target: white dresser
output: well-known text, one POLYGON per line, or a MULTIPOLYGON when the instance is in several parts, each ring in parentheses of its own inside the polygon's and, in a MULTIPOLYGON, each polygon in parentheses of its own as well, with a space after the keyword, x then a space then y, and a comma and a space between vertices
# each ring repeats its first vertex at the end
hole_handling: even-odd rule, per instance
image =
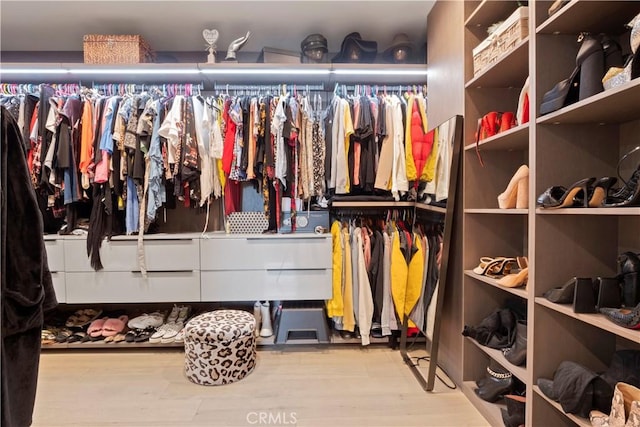
POLYGON ((229 235, 222 233, 210 233, 204 236, 198 233, 188 234, 157 234, 145 236, 144 243, 147 277, 143 277, 138 264, 137 236, 118 236, 103 242, 100 252, 103 269, 95 272, 86 253, 86 238, 75 236, 44 236, 58 302, 72 304, 178 302, 251 301, 260 300, 326 300, 332 297, 332 244, 330 235, 297 234, 283 235, 229 235))
POLYGON ((330 299, 332 295, 332 244, 330 235, 299 234, 281 235, 229 235, 212 233, 201 239, 200 263, 201 269, 201 296, 203 301, 292 300, 321 300, 330 299))
POLYGON ((164 234, 145 236, 144 247, 147 271, 147 278, 143 277, 138 261, 137 236, 114 236, 111 241, 103 241, 100 253, 103 269, 99 271, 94 271, 86 254, 86 239, 81 237, 66 236, 64 240, 66 283, 66 302, 71 304, 86 303, 177 302, 200 302, 199 241, 197 234, 172 235, 164 234))
POLYGON ((53 285, 56 295, 57 301, 60 303, 66 303, 66 291, 64 247, 64 241, 61 236, 53 235, 46 235, 44 238, 45 246, 47 254, 48 264, 51 273, 53 285))

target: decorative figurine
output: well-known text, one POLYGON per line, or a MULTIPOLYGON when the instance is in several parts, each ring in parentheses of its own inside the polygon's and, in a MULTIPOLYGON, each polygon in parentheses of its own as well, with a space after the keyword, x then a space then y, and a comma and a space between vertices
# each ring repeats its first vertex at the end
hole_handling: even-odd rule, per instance
POLYGON ((218 31, 215 29, 212 30, 206 29, 202 31, 203 37, 207 43, 207 49, 209 53, 207 57, 207 63, 215 63, 216 61, 215 55, 217 47, 215 43, 217 42, 219 35, 218 31))
POLYGON ((232 62, 237 62, 236 56, 237 52, 247 41, 251 34, 249 30, 246 35, 237 39, 232 41, 228 48, 225 60, 232 62))

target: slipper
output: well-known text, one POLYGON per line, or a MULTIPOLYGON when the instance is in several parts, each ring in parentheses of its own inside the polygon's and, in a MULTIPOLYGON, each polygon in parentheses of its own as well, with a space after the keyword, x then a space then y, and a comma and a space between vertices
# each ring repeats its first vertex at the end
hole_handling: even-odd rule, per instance
POLYGON ((82 342, 82 340, 88 335, 84 332, 80 331, 79 332, 75 332, 67 339, 67 343, 73 343, 82 342))
POLYGON ((97 319, 92 322, 89 327, 87 331, 87 333, 91 338, 95 338, 103 336, 102 335, 102 330, 105 323, 108 319, 108 317, 104 317, 104 318, 97 319))
POLYGON ((122 315, 116 319, 112 318, 107 319, 104 323, 102 330, 102 336, 106 337, 110 337, 122 332, 125 328, 128 320, 128 316, 122 315))
POLYGON ((95 320, 102 314, 102 310, 90 309, 79 309, 67 319, 64 326, 71 327, 83 327, 95 320))

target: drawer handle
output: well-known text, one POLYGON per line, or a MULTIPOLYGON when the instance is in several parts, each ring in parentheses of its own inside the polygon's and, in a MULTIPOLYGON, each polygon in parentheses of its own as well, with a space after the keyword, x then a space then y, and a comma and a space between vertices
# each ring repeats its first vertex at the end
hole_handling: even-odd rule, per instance
MULTIPOLYGON (((191 273, 194 271, 192 270, 147 270, 147 273, 191 273)), ((141 270, 131 270, 131 273, 136 274, 142 274, 141 270)))
POLYGON ((266 268, 266 271, 269 272, 291 271, 298 271, 302 272, 307 271, 321 271, 328 270, 325 268, 266 268))

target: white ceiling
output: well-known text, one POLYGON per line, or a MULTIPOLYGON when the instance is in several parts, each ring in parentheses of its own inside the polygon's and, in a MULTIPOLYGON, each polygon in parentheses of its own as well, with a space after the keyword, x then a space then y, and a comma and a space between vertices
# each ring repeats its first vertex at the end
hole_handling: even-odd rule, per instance
POLYGON ((188 1, 106 1, 90 0, 62 1, 0 0, 1 30, 1 51, 82 51, 82 38, 84 34, 141 34, 155 51, 204 51, 206 46, 201 31, 206 28, 219 30, 218 50, 225 51, 231 41, 251 30, 252 36, 242 50, 246 52, 259 52, 264 46, 300 51, 300 43, 308 34, 319 32, 327 38, 330 52, 339 52, 342 40, 350 32, 359 31, 364 39, 377 41, 380 52, 390 45, 394 34, 405 31, 420 51, 426 40, 426 28, 427 16, 435 1, 267 1, 230 1, 210 0, 188 1))

